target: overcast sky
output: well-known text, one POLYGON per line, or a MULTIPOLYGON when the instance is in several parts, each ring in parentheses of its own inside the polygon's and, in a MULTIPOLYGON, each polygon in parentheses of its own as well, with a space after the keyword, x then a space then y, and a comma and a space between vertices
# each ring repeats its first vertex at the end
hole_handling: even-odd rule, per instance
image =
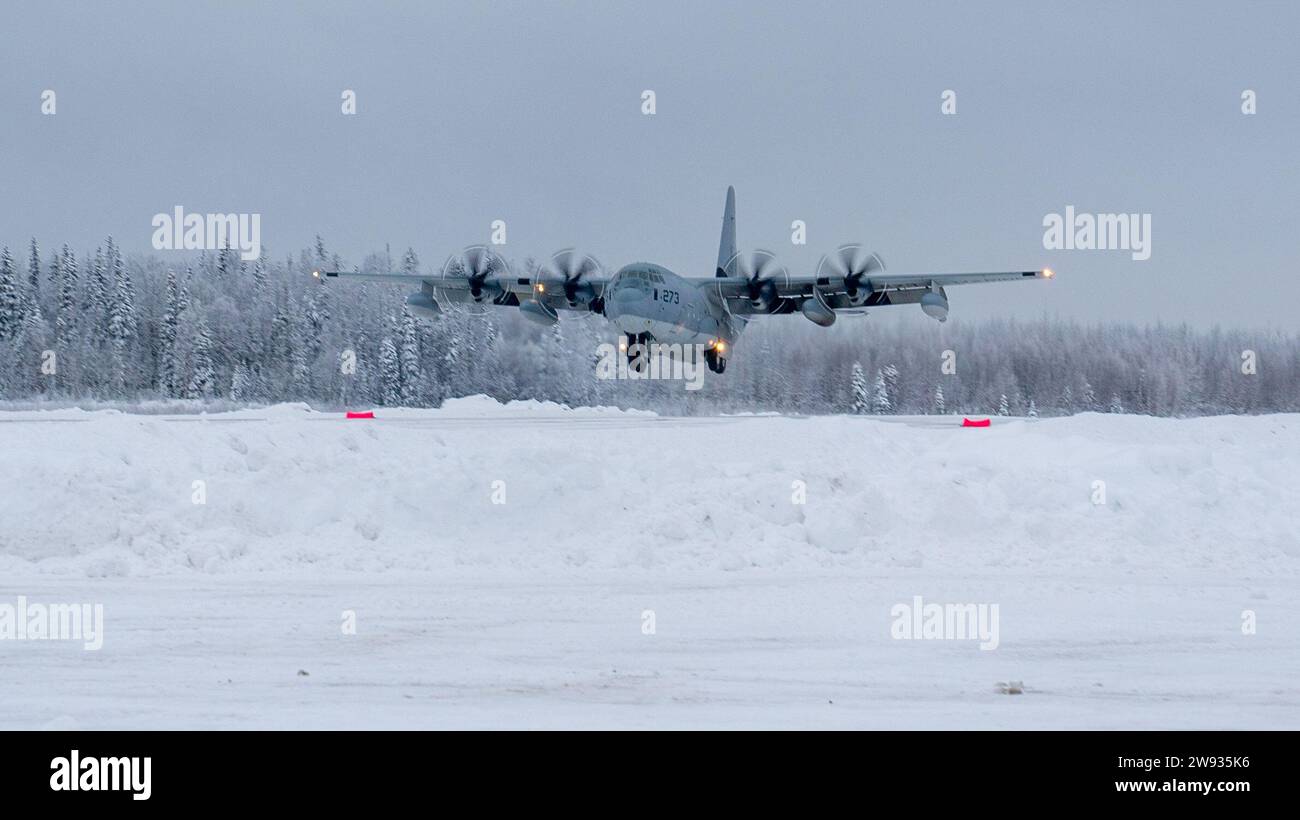
POLYGON ((487 236, 492 219, 508 222, 507 256, 520 259, 577 244, 613 266, 645 258, 691 276, 712 273, 726 185, 737 186, 739 245, 771 248, 794 270, 814 269, 820 254, 843 242, 862 241, 881 253, 892 271, 1056 268, 1056 282, 978 286, 952 291, 954 316, 1043 315, 1294 328, 1300 245, 1300 4, 1213 3, 661 2, 620 3, 56 2, 5 2, 0 42, 0 242, 25 251, 29 237, 89 250, 111 233, 128 252, 151 252, 152 215, 172 210, 261 213, 263 243, 278 257, 309 245, 317 232, 352 264, 369 251, 414 246, 427 264, 487 236), (1151 213, 1152 258, 1134 262, 1126 251, 1045 251, 1042 218, 1069 205, 1081 211, 1151 213), (794 219, 808 223, 808 246, 791 246, 794 219), (357 115, 340 113, 342 90, 356 90, 357 115), (1258 114, 1242 115, 1242 90, 1256 91, 1258 114), (956 91, 957 115, 940 113, 943 90, 956 91), (57 114, 41 115, 44 89, 57 92, 57 114), (656 92, 657 114, 641 114, 644 89, 656 92))

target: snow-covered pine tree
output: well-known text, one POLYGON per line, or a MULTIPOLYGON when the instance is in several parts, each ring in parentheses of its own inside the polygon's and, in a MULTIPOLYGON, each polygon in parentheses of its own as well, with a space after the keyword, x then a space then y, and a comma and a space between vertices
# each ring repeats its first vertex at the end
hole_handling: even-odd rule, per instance
POLYGON ((1109 405, 1108 412, 1115 414, 1123 414, 1125 411, 1120 398, 1117 394, 1113 394, 1109 405))
POLYGON ((216 376, 213 358, 213 341, 207 323, 201 315, 192 319, 192 338, 190 348, 190 376, 186 390, 186 396, 193 399, 210 398, 215 387, 216 376))
POLYGON ((135 381, 128 372, 128 348, 135 337, 138 328, 134 300, 134 291, 129 273, 122 259, 120 250, 114 246, 110 236, 109 243, 113 280, 113 297, 109 308, 108 335, 112 342, 116 383, 122 387, 135 381))
POLYGON ((1010 411, 1008 397, 1003 393, 1000 397, 997 415, 1002 416, 1010 416, 1010 411))
POLYGON ((310 362, 313 356, 310 348, 313 344, 310 320, 305 317, 292 321, 290 331, 292 340, 289 359, 290 380, 286 392, 293 397, 310 395, 312 388, 310 362))
POLYGON ((1037 409, 1036 404, 1033 399, 1030 399, 1028 408, 1026 413, 1027 417, 1032 418, 1037 418, 1039 414, 1037 409))
POLYGON ((1096 396, 1093 388, 1086 378, 1083 380, 1083 393, 1081 399, 1082 410, 1089 412, 1099 410, 1096 396))
POLYGON ((463 327, 462 344, 462 351, 459 361, 461 370, 460 375, 460 395, 466 396, 475 394, 483 391, 476 376, 476 372, 479 359, 479 335, 482 316, 466 315, 463 327))
POLYGON ((65 244, 62 249, 62 258, 54 257, 51 268, 57 275, 57 282, 59 301, 55 326, 57 342, 61 348, 66 349, 70 346, 78 320, 80 282, 76 257, 65 244))
POLYGON ((189 307, 191 302, 191 289, 194 279, 194 270, 191 266, 187 266, 184 277, 180 280, 179 285, 177 305, 177 315, 179 316, 185 312, 189 307))
MULTIPOLYGON (((58 250, 52 250, 50 260, 45 269, 45 274, 46 278, 45 289, 52 295, 56 295, 59 293, 60 281, 60 262, 61 258, 58 250)), ((65 253, 68 247, 64 245, 65 253)))
POLYGON ((851 376, 851 385, 852 399, 851 412, 856 415, 863 415, 871 412, 871 402, 868 384, 863 367, 860 362, 855 361, 852 367, 851 376))
POLYGON ((464 367, 462 360, 461 339, 462 317, 459 313, 444 317, 447 321, 447 331, 443 361, 445 377, 445 397, 453 397, 461 395, 462 375, 464 367))
MULTIPOLYGON (((85 295, 87 299, 86 312, 89 318, 84 324, 88 335, 87 341, 97 348, 102 347, 106 340, 112 285, 103 247, 97 248, 91 268, 89 292, 85 295)), ((112 250, 110 237, 110 252, 112 250)))
POLYGON ((168 269, 166 276, 165 309, 159 325, 159 346, 158 377, 159 385, 166 395, 177 396, 177 386, 180 364, 177 359, 181 306, 181 288, 174 270, 168 269))
POLYGON ((942 415, 946 413, 945 399, 941 383, 936 383, 935 389, 932 401, 931 412, 937 415, 942 415))
POLYGON ((284 400, 290 396, 289 388, 292 370, 294 338, 295 332, 291 315, 289 311, 287 294, 282 294, 276 314, 271 323, 270 336, 267 348, 268 352, 268 360, 266 364, 277 376, 267 376, 264 388, 268 398, 275 400, 284 400))
POLYGON ((423 387, 420 360, 419 329, 415 319, 409 310, 404 310, 401 319, 401 348, 400 352, 401 386, 401 401, 404 406, 413 407, 418 405, 423 387))
POLYGON ((1153 401, 1150 389, 1148 375, 1145 367, 1139 366, 1135 380, 1134 397, 1134 412, 1138 414, 1151 414, 1153 410, 1153 401))
POLYGON ((900 376, 898 368, 893 364, 887 364, 882 370, 891 407, 892 408, 900 408, 902 405, 902 398, 899 392, 899 386, 900 376))
POLYGON ((400 404, 402 396, 400 366, 397 349, 393 341, 389 336, 384 336, 380 343, 379 352, 379 361, 381 385, 381 403, 387 406, 396 406, 400 404))
POLYGON ((0 252, 0 341, 10 340, 16 337, 23 326, 25 317, 23 295, 20 289, 12 257, 8 248, 4 247, 0 252))
POLYGON ((248 365, 242 361, 237 363, 233 371, 229 397, 233 402, 246 402, 252 399, 252 378, 248 365))
POLYGON ((306 324, 302 327, 306 334, 306 355, 308 359, 313 359, 318 356, 322 348, 323 340, 322 336, 324 328, 331 318, 326 294, 337 289, 322 287, 315 287, 310 289, 309 293, 305 301, 305 314, 306 324))
POLYGON ((269 262, 269 255, 264 248, 253 266, 252 274, 254 293, 260 297, 264 298, 268 290, 269 285, 267 267, 269 262))
POLYGON ((35 299, 39 300, 41 289, 41 268, 38 243, 34 236, 30 242, 28 272, 28 286, 30 292, 35 299))
POLYGON ((229 246, 229 237, 223 239, 222 245, 217 254, 217 272, 220 280, 225 281, 239 270, 238 260, 234 251, 229 246))
POLYGON ((889 396, 887 383, 882 370, 878 369, 873 387, 872 404, 872 412, 876 414, 887 414, 892 411, 892 407, 889 396))
POLYGON ((408 247, 402 259, 402 272, 409 274, 419 274, 419 261, 418 256, 412 248, 408 247))
MULTIPOLYGON (((567 350, 562 322, 556 322, 551 328, 549 348, 547 355, 550 377, 547 381, 551 399, 562 404, 574 404, 574 391, 571 379, 572 369, 572 361, 567 350)), ((660 363, 661 367, 671 368, 671 361, 665 353, 660 363)), ((485 342, 485 346, 495 343, 496 331, 494 325, 490 337, 485 342)), ((494 392, 501 385, 493 384, 494 392)))
MULTIPOLYGON (((42 360, 43 351, 48 348, 48 338, 47 326, 41 315, 40 305, 31 297, 30 292, 24 287, 24 295, 27 306, 23 322, 13 342, 14 362, 17 372, 8 387, 16 395, 24 391, 29 395, 48 390, 53 384, 53 379, 42 374, 39 369, 31 364, 42 360)), ((3 389, 3 377, 0 375, 0 389, 3 389)))

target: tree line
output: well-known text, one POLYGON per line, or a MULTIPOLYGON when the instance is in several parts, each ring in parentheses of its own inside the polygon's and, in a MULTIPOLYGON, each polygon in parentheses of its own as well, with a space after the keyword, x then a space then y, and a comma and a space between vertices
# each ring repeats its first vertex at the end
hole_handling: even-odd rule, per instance
MULTIPOLYGON (((887 316, 906 307, 882 310, 867 318, 846 317, 825 330, 796 316, 755 319, 733 350, 725 375, 708 377, 703 390, 687 392, 680 381, 606 381, 596 377, 597 347, 617 335, 601 318, 567 313, 549 330, 525 321, 511 308, 494 308, 481 315, 453 311, 432 323, 418 320, 403 307, 409 287, 337 280, 324 285, 310 275, 317 267, 345 265, 321 240, 296 254, 245 261, 234 251, 125 257, 111 237, 93 251, 42 249, 34 238, 21 256, 0 248, 0 399, 12 402, 135 402, 164 399, 248 404, 299 401, 323 408, 374 406, 437 407, 445 398, 483 393, 500 400, 533 399, 567 404, 633 407, 674 414, 732 412, 1062 415, 1091 411, 1177 416, 1300 411, 1300 336, 1292 333, 1168 325, 1086 324, 1049 318, 934 321, 887 316)), ((407 272, 437 272, 408 250, 396 264, 407 272)), ((357 267, 365 272, 392 269, 395 260, 372 253, 357 267)), ((531 257, 519 267, 536 269, 531 257)))

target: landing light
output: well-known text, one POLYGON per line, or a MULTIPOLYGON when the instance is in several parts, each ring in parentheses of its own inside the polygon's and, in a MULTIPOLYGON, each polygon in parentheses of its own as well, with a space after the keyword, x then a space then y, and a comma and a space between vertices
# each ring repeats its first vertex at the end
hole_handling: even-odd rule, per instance
POLYGON ((722 353, 726 352, 726 344, 722 341, 718 341, 715 348, 717 352, 722 353))
POLYGON ((1042 272, 1043 277, 1049 279, 1054 277, 1054 272, 1049 268, 1045 268, 1042 272))
POLYGON ((318 270, 313 270, 311 275, 315 278, 319 278, 320 276, 320 271, 318 270))
POLYGON ((536 287, 537 287, 537 291, 540 293, 544 293, 545 291, 545 287, 543 283, 538 283, 536 287))

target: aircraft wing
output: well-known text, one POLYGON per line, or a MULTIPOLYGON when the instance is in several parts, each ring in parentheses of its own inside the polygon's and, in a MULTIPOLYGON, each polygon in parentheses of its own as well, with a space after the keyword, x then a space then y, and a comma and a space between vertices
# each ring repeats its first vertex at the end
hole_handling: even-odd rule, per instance
MULTIPOLYGON (((590 311, 590 301, 601 295, 612 277, 601 270, 584 271, 576 287, 551 273, 540 270, 536 276, 516 275, 505 266, 485 271, 477 285, 481 292, 486 292, 490 303, 503 306, 518 306, 523 301, 534 301, 542 303, 554 310, 590 311)), ((341 278, 384 283, 403 283, 420 288, 430 294, 437 293, 437 298, 458 301, 468 300, 476 284, 460 269, 453 269, 430 274, 398 272, 376 272, 313 270, 312 275, 319 280, 341 278)))
POLYGON ((426 282, 440 288, 463 289, 468 288, 468 280, 463 277, 445 277, 435 274, 425 274, 398 272, 374 272, 315 270, 311 273, 316 279, 329 278, 350 278, 365 281, 390 282, 405 283, 416 286, 426 282))
POLYGON ((1049 269, 1042 270, 946 273, 912 273, 896 274, 872 271, 852 279, 834 273, 790 274, 783 271, 760 280, 738 276, 699 281, 699 286, 712 293, 734 314, 790 313, 800 309, 804 301, 816 298, 832 310, 846 310, 889 305, 919 303, 924 294, 931 291, 941 293, 946 286, 994 282, 1050 279, 1055 274, 1049 269))
POLYGON ((873 290, 891 288, 910 288, 914 287, 927 288, 934 286, 944 287, 954 285, 1030 279, 1052 278, 1052 272, 1048 269, 1032 271, 979 272, 947 273, 889 274, 872 275, 867 279, 873 290))

